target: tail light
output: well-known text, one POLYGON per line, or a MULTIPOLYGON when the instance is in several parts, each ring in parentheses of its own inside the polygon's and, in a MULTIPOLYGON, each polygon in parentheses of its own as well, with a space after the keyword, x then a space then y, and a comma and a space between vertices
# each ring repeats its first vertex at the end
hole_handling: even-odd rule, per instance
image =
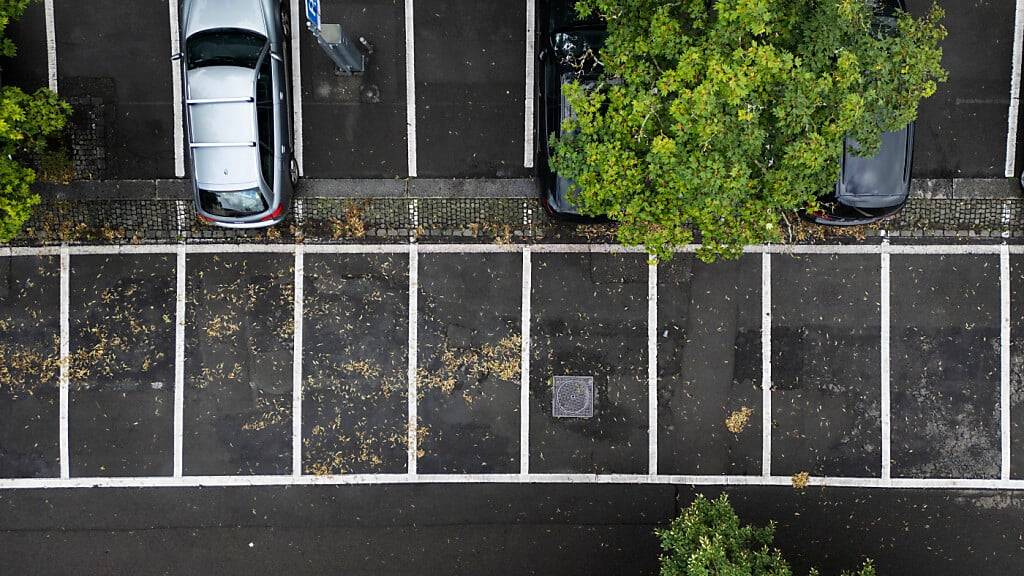
POLYGON ((203 215, 201 214, 197 214, 197 218, 201 221, 205 223, 213 223, 214 219, 203 215))
POLYGON ((278 205, 278 207, 271 213, 260 220, 262 222, 273 220, 279 217, 283 213, 284 209, 283 203, 278 205))

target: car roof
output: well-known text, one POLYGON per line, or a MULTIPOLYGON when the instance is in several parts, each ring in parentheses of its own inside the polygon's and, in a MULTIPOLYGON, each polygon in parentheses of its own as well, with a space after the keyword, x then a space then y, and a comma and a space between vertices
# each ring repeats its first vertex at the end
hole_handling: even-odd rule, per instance
POLYGON ((188 101, 217 100, 221 101, 192 103, 188 105, 190 125, 190 143, 197 146, 192 147, 195 183, 200 188, 216 191, 235 190, 258 187, 260 182, 255 113, 255 69, 230 66, 207 66, 188 71, 188 101))
POLYGON ((857 142, 851 138, 844 139, 844 150, 840 177, 836 191, 837 200, 849 206, 863 208, 882 208, 896 205, 904 201, 908 194, 908 179, 913 130, 913 123, 902 130, 883 133, 880 147, 877 154, 867 158, 859 156, 854 153, 858 146, 857 142))

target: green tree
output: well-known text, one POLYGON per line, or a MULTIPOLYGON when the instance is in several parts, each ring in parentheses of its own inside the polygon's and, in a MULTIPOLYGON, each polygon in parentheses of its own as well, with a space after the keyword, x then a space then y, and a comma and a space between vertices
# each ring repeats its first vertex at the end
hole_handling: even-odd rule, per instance
POLYGON ((584 17, 598 12, 608 23, 608 40, 599 55, 604 81, 586 91, 576 82, 565 87, 567 97, 577 114, 564 125, 552 159, 552 167, 578 184, 575 202, 584 213, 608 215, 619 222, 619 241, 632 245, 645 245, 655 255, 666 257, 674 247, 694 241, 693 229, 700 232, 702 260, 739 255, 743 245, 779 240, 783 213, 815 205, 816 195, 835 184, 844 135, 856 137, 865 156, 876 152, 883 131, 900 129, 916 117, 919 100, 931 96, 947 75, 941 66, 942 10, 936 5, 920 19, 901 12, 887 27, 874 14, 876 0, 577 0, 576 9, 584 17))
MULTIPOLYGON (((657 530, 663 552, 660 558, 660 576, 791 576, 791 569, 779 550, 773 547, 774 525, 761 528, 741 524, 730 504, 726 494, 714 500, 709 500, 701 495, 666 528, 657 530)), ((844 576, 876 576, 875 568, 867 561, 860 570, 854 573, 846 572, 844 576)), ((815 576, 817 572, 812 570, 809 576, 815 576)))
MULTIPOLYGON (((0 242, 6 242, 14 237, 31 215, 32 208, 40 202, 39 196, 30 189, 37 175, 27 164, 46 149, 48 137, 60 132, 64 127, 71 110, 69 105, 59 100, 56 94, 47 88, 41 88, 30 94, 16 87, 6 86, 0 89, 0 242)), ((6 35, 6 26, 13 19, 20 17, 30 0, 0 0, 0 56, 13 57, 16 52, 15 46, 6 35)))

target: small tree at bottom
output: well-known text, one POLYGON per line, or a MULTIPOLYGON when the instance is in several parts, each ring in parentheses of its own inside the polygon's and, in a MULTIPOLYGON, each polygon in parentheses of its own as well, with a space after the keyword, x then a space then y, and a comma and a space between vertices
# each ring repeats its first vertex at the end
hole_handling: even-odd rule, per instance
MULTIPOLYGON (((701 495, 666 528, 656 530, 663 552, 660 558, 660 576, 791 576, 792 571, 778 549, 773 547, 774 523, 765 527, 743 526, 730 504, 726 494, 713 501, 701 495)), ((859 571, 844 573, 844 576, 877 576, 874 568, 869 560, 859 571)), ((813 569, 809 576, 814 576, 818 573, 813 569)))

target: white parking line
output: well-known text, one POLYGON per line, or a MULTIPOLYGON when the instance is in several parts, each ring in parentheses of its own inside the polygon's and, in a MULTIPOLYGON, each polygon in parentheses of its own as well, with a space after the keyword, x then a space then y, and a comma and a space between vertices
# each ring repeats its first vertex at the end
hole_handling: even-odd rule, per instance
POLYGON ((185 349, 185 315, 186 293, 186 263, 187 257, 184 244, 178 248, 176 263, 176 298, 175 321, 175 359, 174 370, 175 378, 173 424, 173 475, 180 478, 183 473, 183 433, 184 375, 185 349))
MULTIPOLYGON (((172 77, 173 148, 175 177, 181 178, 185 176, 184 159, 184 128, 182 108, 182 92, 181 61, 171 61, 172 77)), ((176 0, 168 1, 169 9, 169 15, 171 46, 171 54, 177 54, 180 50, 180 37, 178 4, 176 0)))
POLYGON ((761 346, 762 356, 762 477, 771 477, 772 425, 772 400, 771 393, 772 381, 771 358, 772 349, 771 344, 772 313, 771 308, 772 297, 771 286, 771 254, 766 252, 762 256, 762 300, 761 304, 762 314, 761 346))
POLYGON ((881 428, 881 475, 883 480, 891 479, 891 384, 890 380, 891 368, 890 345, 890 298, 891 294, 890 283, 890 254, 884 252, 880 257, 880 369, 881 391, 881 414, 880 418, 881 428))
POLYGON ((303 118, 302 111, 301 64, 301 47, 300 36, 302 28, 300 23, 304 20, 304 15, 299 6, 303 3, 298 0, 291 0, 290 9, 290 36, 292 87, 293 124, 293 145, 294 157, 298 167, 299 176, 304 176, 303 118))
POLYGON ((405 0, 405 28, 406 50, 406 88, 407 140, 408 177, 417 177, 417 153, 415 64, 414 27, 414 0, 405 0))
POLYGON ((60 259, 60 347, 59 406, 59 443, 60 475, 62 479, 68 479, 70 475, 69 436, 69 416, 70 328, 69 322, 70 310, 70 255, 65 247, 61 247, 60 259))
MULTIPOLYGON (((117 477, 0 479, 0 490, 25 489, 141 488, 247 487, 254 486, 429 484, 583 484, 683 485, 700 486, 791 486, 792 478, 783 476, 672 475, 622 474, 441 474, 433 475, 385 474, 316 475, 265 475, 158 477, 117 477)), ((875 489, 992 490, 1024 491, 1024 480, 944 479, 926 479, 900 478, 887 481, 877 478, 849 477, 811 477, 807 485, 817 487, 837 487, 875 489)))
POLYGON ((525 475, 529 473, 530 388, 531 313, 532 281, 532 261, 530 249, 525 249, 523 252, 522 269, 521 329, 521 361, 520 404, 520 474, 525 475))
POLYGON ((658 474, 658 440, 657 351, 658 267, 656 260, 648 264, 648 314, 647 323, 648 357, 648 434, 649 438, 648 447, 648 474, 654 476, 658 474))
POLYGON ((524 167, 531 169, 534 165, 535 101, 535 88, 534 90, 536 55, 535 51, 536 33, 536 0, 526 0, 526 43, 525 66, 526 76, 524 100, 525 111, 524 142, 524 167))
POLYGON ((54 11, 54 0, 44 0, 44 6, 46 37, 47 51, 48 77, 48 88, 54 92, 58 91, 57 59, 54 11))
POLYGON ((1024 49, 1024 0, 1017 0, 1015 12, 1014 41, 1013 46, 1010 93, 1010 100, 1008 116, 1008 126, 1006 143, 1005 176, 1009 178, 1016 176, 1016 168, 1015 164, 1021 83, 1022 49, 1024 49))
POLYGON ((1001 478, 1007 481, 1010 477, 1011 459, 1010 386, 1010 344, 1011 340, 1010 313, 1010 262, 1008 246, 1003 245, 1000 255, 1001 318, 1000 355, 1000 390, 1001 456, 1001 478))
POLYGON ((408 417, 407 426, 407 473, 413 476, 417 475, 418 445, 417 439, 418 427, 418 388, 417 383, 418 355, 418 253, 416 244, 410 244, 409 254, 408 335, 408 379, 407 402, 408 417))
POLYGON ((297 476, 302 474, 302 402, 303 318, 304 294, 304 254, 303 249, 300 245, 295 251, 294 272, 294 278, 293 347, 292 410, 292 474, 297 476))

